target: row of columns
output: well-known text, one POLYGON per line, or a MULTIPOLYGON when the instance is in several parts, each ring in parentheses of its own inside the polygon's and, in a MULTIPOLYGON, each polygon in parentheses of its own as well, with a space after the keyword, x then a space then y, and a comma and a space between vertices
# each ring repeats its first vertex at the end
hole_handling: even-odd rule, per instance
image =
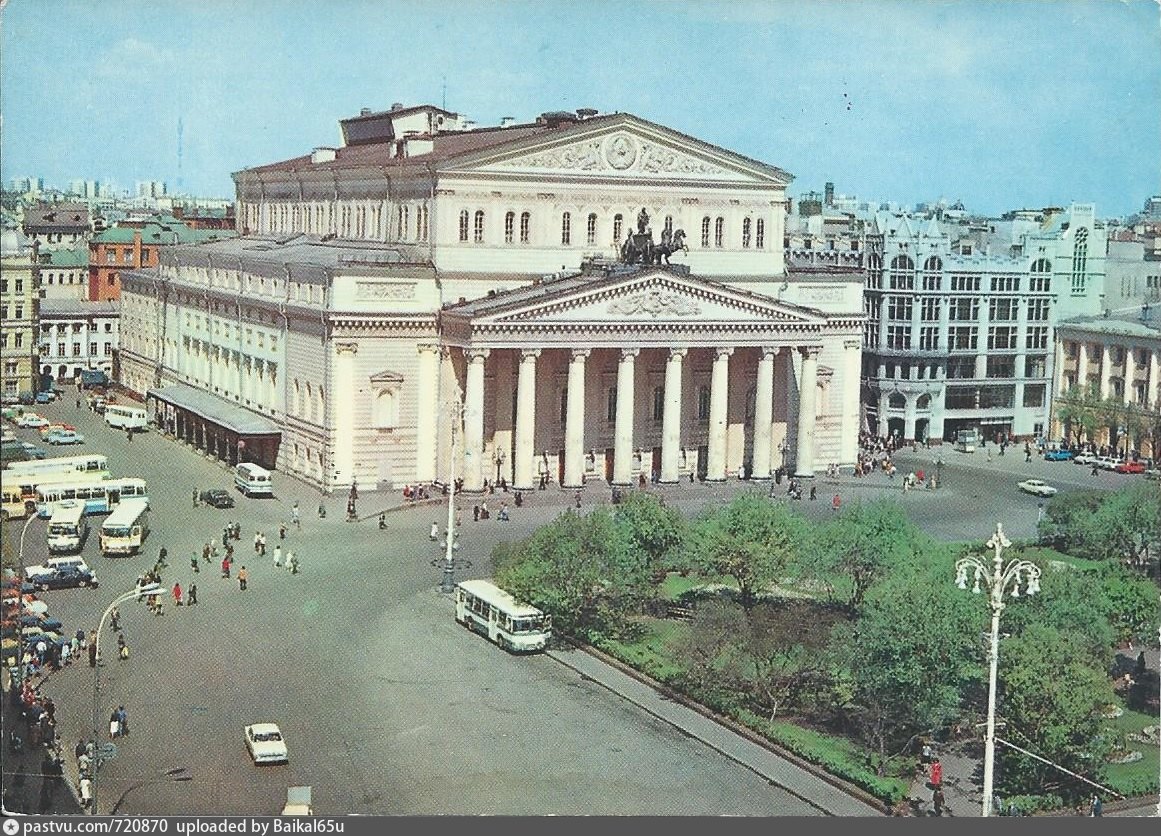
MULTIPOLYGON (((1146 406, 1150 409, 1156 409, 1161 402, 1161 351, 1149 349, 1149 360, 1145 378, 1146 388, 1146 406)), ((1099 342, 1099 379, 1098 394, 1101 399, 1107 399, 1111 392, 1112 370, 1111 345, 1099 342)), ((1126 373, 1123 382, 1122 400, 1127 404, 1132 402, 1134 386, 1140 380, 1132 371, 1134 364, 1132 347, 1124 347, 1124 366, 1126 373)), ((1089 372, 1089 355, 1090 343, 1077 342, 1076 386, 1087 387, 1089 372)), ((1059 394, 1065 391, 1064 384, 1065 366, 1062 340, 1058 347, 1056 361, 1056 390, 1059 394)))
MULTIPOLYGON (((464 462, 464 490, 474 491, 483 489, 484 409, 484 370, 489 348, 473 348, 465 351, 467 363, 463 408, 464 462)), ((513 488, 522 490, 534 488, 535 462, 536 365, 540 349, 521 349, 517 386, 513 488)), ((565 442, 564 487, 575 488, 584 485, 585 368, 592 349, 571 349, 565 410, 565 442)), ((640 348, 623 348, 618 361, 612 484, 629 485, 633 478, 635 367, 640 348)), ((766 479, 772 475, 773 403, 775 355, 790 348, 763 347, 758 367, 751 478, 766 479)), ((717 347, 711 374, 707 481, 726 480, 727 422, 730 347, 717 347)), ((671 348, 666 364, 660 481, 673 484, 679 479, 682 365, 689 348, 671 348)), ((796 476, 813 476, 818 346, 798 347, 801 358, 797 439, 796 476)), ((421 385, 431 387, 432 376, 421 375, 421 385)), ((433 368, 434 359, 423 364, 425 370, 433 368)))

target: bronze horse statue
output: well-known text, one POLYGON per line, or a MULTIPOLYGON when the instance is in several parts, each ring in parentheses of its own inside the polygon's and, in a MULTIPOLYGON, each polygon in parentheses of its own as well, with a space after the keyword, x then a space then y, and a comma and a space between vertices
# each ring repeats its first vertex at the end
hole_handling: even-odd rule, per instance
POLYGON ((668 264, 670 255, 678 251, 688 252, 688 247, 685 243, 685 231, 679 228, 670 234, 667 229, 662 235, 661 244, 654 244, 651 232, 630 233, 621 248, 621 257, 623 262, 629 264, 655 265, 668 264))

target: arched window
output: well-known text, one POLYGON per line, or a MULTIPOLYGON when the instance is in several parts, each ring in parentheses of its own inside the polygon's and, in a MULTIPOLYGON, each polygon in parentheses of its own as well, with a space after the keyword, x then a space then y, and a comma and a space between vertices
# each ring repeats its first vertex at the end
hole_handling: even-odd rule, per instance
POLYGON ((710 413, 710 391, 709 387, 704 385, 699 387, 697 395, 698 399, 698 421, 708 421, 710 413))
POLYGON ((571 245, 571 213, 567 212, 563 212, 561 220, 561 245, 571 245))
POLYGON ((752 219, 747 217, 743 220, 742 231, 742 248, 749 248, 751 244, 752 228, 752 219))
POLYGON ((924 263, 923 290, 941 290, 942 263, 941 259, 936 256, 930 256, 924 263))
POLYGON ((596 213, 590 213, 587 218, 586 231, 586 244, 593 245, 596 243, 597 226, 597 217, 596 213))
POLYGON ((391 429, 398 426, 399 398, 397 390, 391 386, 377 391, 373 410, 375 426, 382 429, 391 429))
POLYGON ((292 414, 300 416, 302 407, 301 394, 301 387, 297 378, 294 382, 293 391, 293 395, 292 414))
POLYGON ((621 213, 614 214, 613 223, 613 244, 619 244, 622 238, 623 232, 623 225, 624 219, 621 213))
POLYGON ((756 222, 756 232, 755 245, 757 249, 764 249, 765 229, 764 219, 760 218, 756 222))
POLYGON ((931 403, 931 395, 923 394, 917 400, 916 407, 920 410, 926 410, 930 409, 931 403))
POLYGON ((1072 264, 1071 291, 1073 295, 1084 294, 1086 285, 1087 261, 1087 250, 1088 230, 1080 227, 1075 234, 1072 264))
POLYGON ((307 413, 304 417, 312 421, 315 419, 313 389, 310 383, 308 382, 305 388, 305 394, 307 413))
POLYGON ((715 243, 715 247, 720 248, 724 245, 724 217, 718 217, 715 222, 715 233, 714 237, 715 243))
POLYGON ((566 425, 567 419, 568 390, 567 385, 561 389, 559 404, 559 420, 562 426, 566 425))
POLYGON ((467 210, 462 210, 459 217, 459 242, 468 242, 469 226, 469 214, 467 210))
POLYGON ((707 216, 702 218, 701 233, 701 246, 707 249, 710 245, 710 231, 711 219, 707 216))
POLYGON ((889 285, 890 289, 914 289, 914 262, 907 255, 899 255, 892 259, 889 285))
POLYGON ((522 212, 520 219, 520 244, 529 244, 530 228, 530 212, 522 212))
POLYGON ((484 224, 485 214, 483 210, 476 210, 474 217, 473 235, 475 243, 483 243, 484 239, 484 224))
POLYGON ((514 242, 515 228, 515 214, 512 210, 505 214, 504 227, 504 244, 511 244, 514 242))
POLYGON ((1048 292, 1051 288, 1051 263, 1046 259, 1042 258, 1035 261, 1032 266, 1029 287, 1029 291, 1048 292))
POLYGON ((888 400, 890 409, 904 409, 906 405, 906 399, 904 395, 900 393, 894 393, 890 395, 888 400))

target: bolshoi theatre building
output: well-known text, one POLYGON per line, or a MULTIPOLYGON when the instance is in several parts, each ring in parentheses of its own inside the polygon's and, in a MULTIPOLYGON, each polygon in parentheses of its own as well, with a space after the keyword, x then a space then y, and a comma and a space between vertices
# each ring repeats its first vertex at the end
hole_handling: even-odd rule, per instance
POLYGON ((157 267, 122 273, 120 381, 143 397, 158 426, 225 462, 252 461, 295 475, 327 492, 463 479, 463 490, 481 491, 486 480, 505 480, 514 487, 607 485, 771 477, 779 468, 804 476, 856 457, 863 316, 863 252, 818 253, 808 269, 789 269, 784 258, 787 172, 629 114, 547 113, 532 122, 481 127, 437 106, 396 107, 341 120, 342 145, 234 173, 240 238, 166 248, 157 267))

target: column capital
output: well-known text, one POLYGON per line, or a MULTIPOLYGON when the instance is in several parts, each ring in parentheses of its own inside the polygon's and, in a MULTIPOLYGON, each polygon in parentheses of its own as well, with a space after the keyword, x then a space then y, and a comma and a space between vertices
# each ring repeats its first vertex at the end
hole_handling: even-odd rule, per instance
POLYGON ((777 346, 761 346, 761 357, 763 360, 770 359, 774 359, 781 352, 781 347, 777 346))
POLYGON ((862 343, 860 339, 851 339, 843 341, 843 346, 845 350, 857 350, 861 348, 862 343))
POLYGON ((732 346, 717 346, 715 349, 715 355, 717 360, 730 357, 735 350, 732 346))
POLYGON ((632 362, 640 353, 640 347, 626 347, 621 349, 621 354, 620 361, 623 362, 628 361, 632 362))
POLYGON ((574 361, 578 360, 583 361, 591 355, 592 348, 573 348, 571 351, 571 357, 574 361))
POLYGON ((686 356, 689 350, 688 347, 675 347, 670 349, 669 356, 670 359, 675 359, 680 360, 686 356))
POLYGON ((810 357, 816 359, 821 352, 822 347, 817 345, 809 345, 807 346, 798 346, 796 349, 803 358, 810 357))
POLYGON ((440 350, 440 345, 433 343, 419 343, 417 346, 417 352, 421 354, 430 352, 435 353, 440 350))
POLYGON ((473 363, 478 362, 482 363, 487 359, 490 354, 490 350, 486 348, 465 348, 464 353, 469 362, 473 363))
POLYGON ((531 349, 525 348, 521 350, 521 361, 534 360, 539 357, 542 349, 536 348, 531 349))
POLYGON ((358 353, 358 344, 351 342, 340 342, 335 344, 335 348, 336 354, 342 355, 347 354, 353 355, 358 353))

